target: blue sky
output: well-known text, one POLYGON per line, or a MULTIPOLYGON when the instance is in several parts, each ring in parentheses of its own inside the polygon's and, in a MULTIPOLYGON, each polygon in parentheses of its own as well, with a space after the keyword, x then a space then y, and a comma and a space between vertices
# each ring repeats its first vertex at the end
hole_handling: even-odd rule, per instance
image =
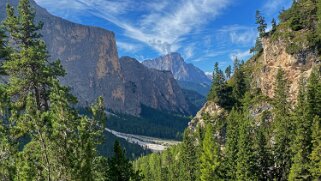
POLYGON ((45 8, 51 13, 76 23, 101 27, 115 32, 119 54, 119 56, 131 56, 141 61, 147 59, 154 58, 169 52, 177 52, 181 53, 187 63, 191 63, 200 68, 206 72, 211 72, 215 62, 219 62, 220 66, 223 68, 232 63, 233 57, 238 57, 245 60, 250 57, 249 50, 254 44, 257 34, 255 22, 255 14, 256 10, 260 10, 269 25, 273 17, 276 18, 281 10, 290 6, 293 0, 58 0, 34 0, 41 6, 45 8))

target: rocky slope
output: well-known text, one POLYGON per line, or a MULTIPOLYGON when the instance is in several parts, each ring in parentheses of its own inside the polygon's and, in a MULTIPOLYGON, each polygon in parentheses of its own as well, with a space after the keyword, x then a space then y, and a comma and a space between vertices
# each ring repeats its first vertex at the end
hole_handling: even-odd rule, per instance
MULTIPOLYGON (((310 49, 303 49, 301 53, 292 55, 286 52, 286 43, 280 39, 274 41, 270 38, 262 38, 263 49, 263 53, 248 60, 245 65, 245 74, 249 76, 251 80, 251 88, 259 90, 268 98, 272 98, 274 95, 274 88, 276 80, 276 77, 279 67, 285 72, 285 77, 289 86, 289 100, 295 105, 297 96, 299 89, 299 82, 301 77, 306 80, 310 75, 312 70, 315 65, 320 64, 320 60, 317 53, 310 49)), ((227 112, 214 102, 208 101, 189 124, 190 128, 193 128, 204 125, 204 115, 207 115, 211 117, 215 117, 226 113, 227 112)), ((257 102, 257 105, 252 105, 253 116, 256 117, 267 110, 271 110, 272 108, 271 104, 262 100, 261 102, 257 102)))
POLYGON ((153 108, 158 108, 162 110, 167 110, 167 109, 187 114, 186 110, 191 110, 188 103, 185 98, 183 92, 175 80, 172 74, 168 71, 161 71, 153 69, 149 69, 143 65, 135 59, 128 57, 120 57, 120 63, 123 73, 125 80, 125 109, 129 110, 134 109, 130 111, 138 114, 141 110, 141 104, 148 105, 153 108))
MULTIPOLYGON (((173 85, 173 80, 169 75, 165 74, 150 72, 145 81, 135 82, 137 87, 141 87, 145 86, 150 89, 143 88, 138 92, 128 94, 132 88, 127 86, 130 84, 127 80, 125 75, 131 74, 131 79, 140 79, 143 75, 136 77, 140 72, 135 72, 141 69, 132 69, 124 63, 120 66, 114 33, 100 28, 79 25, 51 15, 44 9, 40 7, 33 1, 31 1, 32 5, 36 7, 37 19, 44 22, 44 27, 42 33, 52 59, 54 60, 59 58, 67 72, 67 76, 61 80, 63 84, 70 86, 74 95, 78 97, 80 106, 86 106, 92 103, 99 96, 103 96, 106 103, 106 107, 114 112, 120 112, 135 115, 139 115, 140 105, 144 104, 147 106, 172 112, 190 114, 189 105, 184 99, 182 91, 173 85), (156 76, 160 76, 157 83, 156 87, 154 82, 156 76), (134 100, 134 104, 129 102, 134 100)), ((0 0, 0 20, 4 19, 5 15, 5 6, 8 1, 0 0)), ((16 6, 19 0, 9 0, 10 4, 16 6)))
POLYGON ((190 90, 193 90, 199 93, 204 96, 206 96, 210 88, 210 86, 211 80, 207 77, 203 71, 191 64, 187 64, 179 53, 170 53, 170 54, 159 57, 155 59, 147 60, 143 61, 142 63, 146 66, 153 69, 171 71, 174 76, 174 77, 179 83, 182 88, 190 90))

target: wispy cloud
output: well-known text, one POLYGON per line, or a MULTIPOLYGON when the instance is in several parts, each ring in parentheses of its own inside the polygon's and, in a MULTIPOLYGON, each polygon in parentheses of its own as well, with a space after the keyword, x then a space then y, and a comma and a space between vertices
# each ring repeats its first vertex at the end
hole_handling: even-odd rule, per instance
POLYGON ((287 8, 292 4, 293 0, 267 0, 263 7, 263 11, 269 16, 275 15, 277 13, 281 10, 283 9, 281 8, 287 8))
POLYGON ((128 43, 120 41, 117 41, 117 44, 118 48, 122 49, 123 51, 128 52, 134 53, 140 50, 141 50, 142 46, 136 44, 128 43))
POLYGON ((248 50, 243 51, 239 50, 238 50, 234 51, 234 52, 230 54, 230 58, 231 60, 235 60, 235 58, 238 58, 240 60, 247 60, 251 55, 250 51, 248 50))
POLYGON ((231 25, 229 26, 225 26, 221 28, 218 32, 218 37, 219 37, 225 41, 226 41, 226 37, 227 35, 230 39, 230 42, 234 44, 241 45, 248 45, 253 43, 258 35, 256 28, 257 27, 253 27, 238 25, 231 25))
POLYGON ((108 21, 123 29, 125 36, 142 42, 150 46, 161 53, 167 53, 182 48, 181 41, 184 37, 195 31, 208 23, 217 17, 225 7, 229 6, 230 0, 178 0, 174 3, 170 0, 157 1, 143 0, 138 3, 136 1, 124 0, 115 1, 111 0, 61 0, 57 1, 47 0, 36 0, 39 4, 44 4, 48 7, 52 6, 61 9, 61 11, 83 11, 85 10, 93 15, 108 21), (130 12, 134 16, 139 16, 134 18, 129 17, 130 12))

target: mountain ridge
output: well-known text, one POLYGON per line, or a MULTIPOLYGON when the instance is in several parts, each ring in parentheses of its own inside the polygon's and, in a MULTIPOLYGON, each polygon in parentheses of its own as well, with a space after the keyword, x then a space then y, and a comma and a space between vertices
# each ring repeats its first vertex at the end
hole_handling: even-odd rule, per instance
MULTIPOLYGON (((79 100, 78 106, 86 107, 93 103, 97 97, 102 96, 104 97, 107 109, 117 113, 124 113, 139 116, 139 108, 130 106, 138 106, 138 104, 133 104, 129 101, 134 100, 143 103, 147 106, 165 111, 191 115, 192 111, 189 108, 188 102, 181 99, 183 95, 180 91, 174 90, 169 99, 172 101, 166 101, 161 97, 156 97, 161 99, 155 105, 143 100, 144 93, 140 96, 126 97, 126 84, 128 84, 124 76, 124 72, 119 61, 118 53, 115 36, 113 32, 100 28, 82 25, 68 21, 50 14, 43 8, 39 6, 32 0, 31 4, 36 8, 36 20, 44 22, 44 26, 41 32, 47 45, 51 60, 60 59, 63 66, 67 70, 67 75, 60 80, 64 85, 68 85, 71 89, 73 93, 79 100), (176 100, 176 97, 180 97, 181 100, 176 100), (161 101, 162 105, 159 104, 161 101)), ((6 1, 0 1, 0 21, 6 17, 5 12, 6 1)), ((16 7, 19 0, 13 0, 9 3, 16 7)), ((174 78, 167 76, 168 81, 174 78)), ((146 92, 149 90, 142 90, 146 92)), ((151 80, 150 83, 154 84, 151 80)))

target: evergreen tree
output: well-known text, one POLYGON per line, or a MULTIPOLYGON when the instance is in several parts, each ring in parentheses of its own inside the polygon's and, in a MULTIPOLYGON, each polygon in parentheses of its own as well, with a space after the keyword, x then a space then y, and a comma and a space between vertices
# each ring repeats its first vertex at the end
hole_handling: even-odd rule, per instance
POLYGON ((9 110, 5 119, 4 129, 7 133, 6 144, 0 144, 6 150, 10 150, 10 159, 3 160, 8 166, 4 169, 7 177, 11 180, 92 180, 98 176, 101 176, 102 169, 98 169, 103 162, 96 151, 97 145, 101 143, 102 132, 104 128, 105 116, 102 98, 100 98, 97 104, 92 107, 93 118, 82 117, 77 113, 73 107, 76 102, 76 98, 71 95, 68 88, 61 86, 59 82, 58 77, 66 75, 59 61, 49 63, 47 50, 44 42, 38 32, 42 27, 42 23, 34 23, 35 13, 28 0, 20 0, 17 14, 9 4, 7 7, 7 18, 4 22, 5 27, 12 42, 9 54, 2 66, 2 68, 9 78, 9 80, 5 87, 0 86, 0 97, 9 101, 4 110, 9 110), (17 145, 23 146, 19 151, 17 145), (10 163, 15 162, 15 165, 10 163))
POLYGON ((273 167, 271 159, 271 154, 268 145, 268 140, 266 137, 266 129, 263 122, 261 124, 255 131, 255 136, 253 145, 254 153, 254 158, 255 164, 254 168, 254 173, 257 177, 258 180, 263 180, 261 181, 268 180, 272 180, 270 170, 273 167))
POLYGON ((121 146, 117 140, 114 145, 114 156, 108 160, 108 179, 106 180, 113 181, 138 181, 143 179, 139 172, 135 172, 133 169, 132 165, 129 161, 125 156, 125 154, 121 147, 121 146))
POLYGON ((232 99, 231 100, 231 96, 232 88, 227 85, 223 71, 219 68, 218 64, 216 61, 214 68, 213 75, 213 79, 211 89, 208 96, 208 100, 211 100, 215 102, 224 108, 230 109, 233 105, 234 103, 232 99))
POLYGON ((311 133, 310 129, 312 125, 312 122, 306 118, 306 104, 305 87, 302 78, 300 81, 300 87, 298 97, 298 102, 294 114, 293 119, 294 137, 292 138, 291 149, 293 154, 292 160, 292 164, 289 176, 289 180, 296 180, 301 179, 306 180, 309 175, 308 170, 308 166, 309 158, 308 158, 311 146, 310 141, 311 143, 311 133))
POLYGON ((244 93, 245 95, 246 89, 245 76, 243 72, 242 67, 236 62, 239 62, 237 58, 235 58, 234 63, 235 61, 234 70, 234 78, 233 95, 236 101, 239 102, 243 99, 244 93))
POLYGON ((202 144, 202 152, 200 156, 200 178, 202 181, 217 180, 222 180, 220 171, 221 163, 220 149, 220 145, 215 138, 213 128, 211 124, 206 125, 205 137, 202 144))
POLYGON ((225 72, 226 78, 229 79, 231 78, 232 71, 232 67, 230 65, 226 68, 225 72))
POLYGON ((271 24, 272 24, 272 27, 271 32, 274 33, 276 31, 277 25, 276 21, 273 17, 271 24))
POLYGON ((265 36, 265 32, 267 25, 265 21, 264 17, 262 17, 260 12, 258 9, 256 12, 256 23, 258 26, 259 37, 261 38, 265 36))
POLYGON ((182 160, 184 175, 184 180, 187 181, 193 181, 197 180, 199 173, 198 175, 199 168, 199 164, 198 160, 199 152, 193 137, 192 134, 191 130, 187 129, 184 133, 184 137, 182 145, 182 160))
POLYGON ((289 113, 290 107, 287 99, 288 97, 288 89, 287 82, 284 77, 284 73, 282 69, 279 69, 276 78, 276 83, 274 93, 274 143, 273 150, 274 154, 275 174, 275 178, 278 180, 286 180, 288 175, 291 164, 291 160, 290 137, 289 130, 291 130, 289 118, 289 113))
POLYGON ((312 151, 309 158, 310 158, 310 164, 309 170, 311 174, 312 179, 315 180, 320 180, 321 178, 321 130, 321 121, 320 117, 316 116, 314 119, 312 129, 312 142, 313 146, 312 147, 312 151))
POLYGON ((229 179, 230 180, 236 180, 236 169, 237 163, 238 143, 238 138, 239 122, 241 122, 242 118, 236 110, 237 109, 233 108, 229 115, 227 119, 226 137, 225 150, 224 148, 225 154, 224 158, 225 157, 223 166, 226 173, 225 177, 229 179))
POLYGON ((257 176, 254 174, 255 163, 253 151, 252 146, 253 142, 251 138, 251 120, 249 117, 248 113, 244 112, 243 118, 240 123, 238 141, 237 166, 236 164, 236 176, 237 180, 243 181, 244 180, 257 180, 257 176))
POLYGON ((6 38, 7 38, 5 34, 5 31, 4 31, 2 26, 0 26, 0 60, 4 59, 6 56, 7 58, 8 52, 7 42, 6 38))

